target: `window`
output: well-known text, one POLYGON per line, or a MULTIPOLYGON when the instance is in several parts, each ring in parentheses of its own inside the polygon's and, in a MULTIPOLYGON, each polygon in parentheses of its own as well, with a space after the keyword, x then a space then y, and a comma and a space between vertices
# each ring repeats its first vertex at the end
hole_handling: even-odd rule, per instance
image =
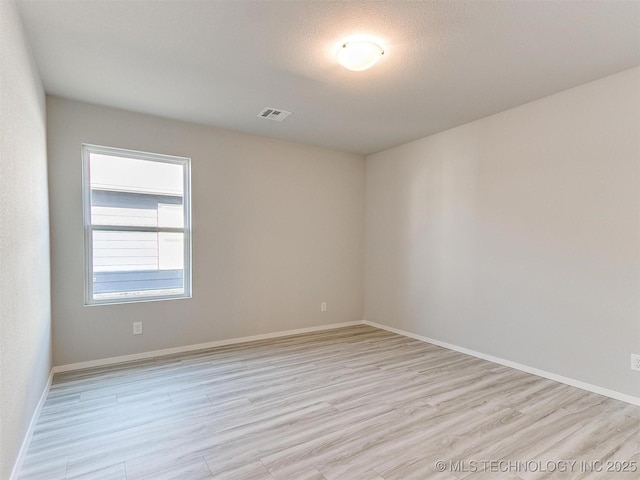
POLYGON ((85 301, 87 305, 144 301, 174 298, 189 298, 191 293, 190 188, 190 159, 170 156, 88 145, 83 145, 83 183, 85 239, 85 301))

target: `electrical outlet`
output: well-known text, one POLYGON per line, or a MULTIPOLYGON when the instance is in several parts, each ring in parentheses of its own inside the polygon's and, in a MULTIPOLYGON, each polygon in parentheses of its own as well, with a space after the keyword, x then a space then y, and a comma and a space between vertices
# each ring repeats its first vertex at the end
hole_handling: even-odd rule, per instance
POLYGON ((321 305, 321 312, 327 312, 327 302, 322 302, 321 305))
POLYGON ((631 370, 640 371, 640 355, 636 354, 631 354, 631 370))
POLYGON ((143 332, 143 323, 141 322, 133 322, 133 334, 136 335, 141 335, 143 332))

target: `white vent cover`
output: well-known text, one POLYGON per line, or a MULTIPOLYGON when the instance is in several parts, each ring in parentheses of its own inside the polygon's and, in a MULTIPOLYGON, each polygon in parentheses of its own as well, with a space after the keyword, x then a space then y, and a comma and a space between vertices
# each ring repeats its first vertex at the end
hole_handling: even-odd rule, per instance
POLYGON ((293 113, 279 109, 272 108, 270 107, 265 107, 257 116, 259 117, 277 121, 282 121, 287 117, 293 113))

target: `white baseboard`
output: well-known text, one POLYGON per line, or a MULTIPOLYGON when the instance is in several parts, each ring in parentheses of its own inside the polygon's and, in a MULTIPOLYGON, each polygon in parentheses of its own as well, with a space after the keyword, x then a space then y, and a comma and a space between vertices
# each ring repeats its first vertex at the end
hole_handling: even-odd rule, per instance
POLYGON ((288 336, 315 332, 358 325, 362 325, 363 321, 353 321, 320 326, 289 330, 265 334, 256 335, 222 340, 165 349, 151 351, 127 355, 112 357, 89 361, 63 365, 53 367, 53 373, 59 373, 128 362, 139 360, 152 358, 181 353, 203 350, 216 347, 261 340, 270 339, 288 336))
POLYGON ((22 469, 31 440, 33 436, 35 427, 39 418, 41 411, 46 400, 51 386, 54 373, 52 368, 45 387, 42 393, 38 403, 32 415, 31 420, 21 446, 11 474, 8 480, 17 480, 22 469))
POLYGON ((409 332, 391 327, 364 320, 364 324, 421 341, 445 348, 505 366, 571 386, 576 387, 594 393, 605 396, 631 404, 640 406, 640 398, 564 376, 542 370, 515 362, 479 352, 452 344, 433 339, 409 332))

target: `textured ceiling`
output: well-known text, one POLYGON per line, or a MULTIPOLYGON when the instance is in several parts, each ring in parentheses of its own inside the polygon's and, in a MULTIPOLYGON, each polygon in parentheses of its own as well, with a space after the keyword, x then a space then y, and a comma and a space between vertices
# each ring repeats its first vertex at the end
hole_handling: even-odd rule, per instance
POLYGON ((640 64, 640 1, 349 1, 90 1, 20 1, 18 5, 48 93, 99 104, 232 129, 265 136, 364 154, 372 153, 488 115, 640 64), (341 40, 357 33, 378 36, 386 52, 382 60, 369 71, 352 73, 337 64, 334 54, 341 40), (282 124, 255 117, 266 105, 294 112, 282 124))

